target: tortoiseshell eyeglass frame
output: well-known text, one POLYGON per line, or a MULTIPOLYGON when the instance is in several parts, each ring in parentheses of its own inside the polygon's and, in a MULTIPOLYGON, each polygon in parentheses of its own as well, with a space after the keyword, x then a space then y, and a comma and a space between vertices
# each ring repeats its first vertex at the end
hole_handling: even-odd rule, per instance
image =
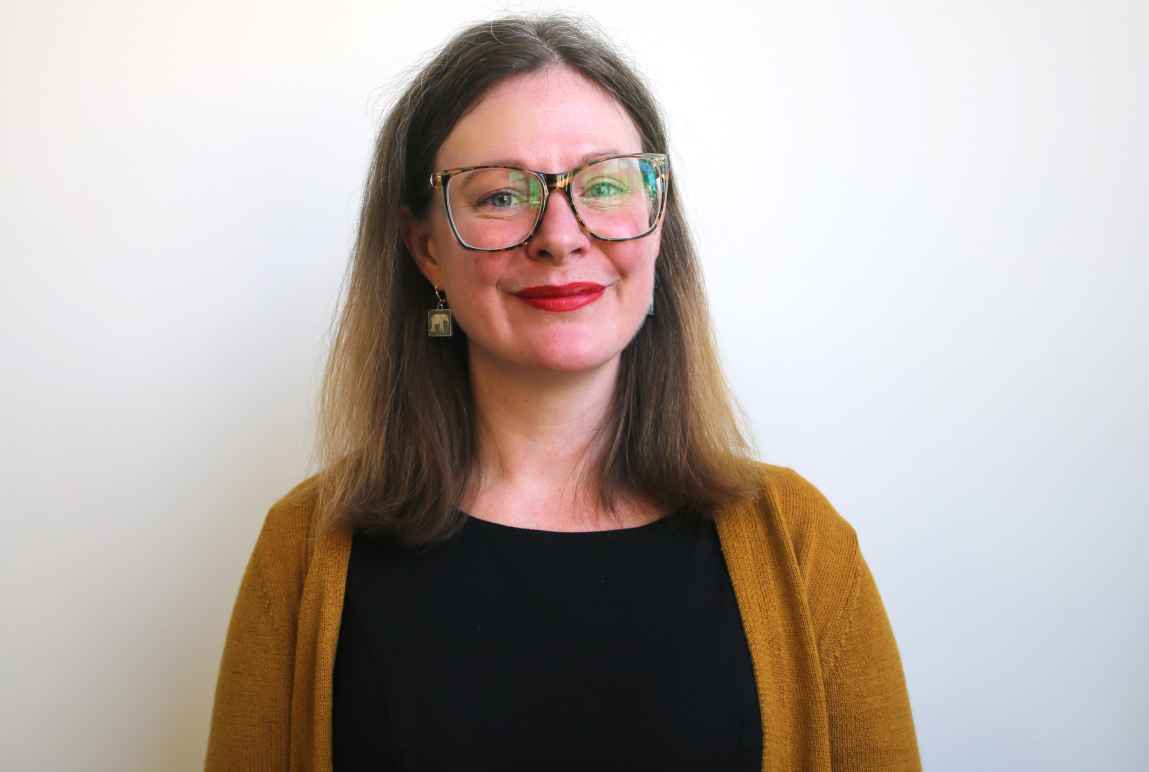
POLYGON ((441 189, 448 221, 455 238, 463 248, 478 252, 499 252, 517 248, 528 242, 534 235, 545 214, 551 191, 559 190, 565 193, 572 212, 584 232, 600 241, 621 242, 642 238, 653 232, 659 225, 665 212, 669 195, 669 179, 670 167, 668 155, 659 153, 639 153, 614 155, 593 159, 571 170, 552 174, 535 170, 496 164, 481 165, 449 169, 430 174, 429 189, 441 189), (475 247, 467 243, 460 234, 453 219, 447 188, 450 178, 462 173, 485 168, 507 168, 536 176, 542 185, 543 200, 535 220, 527 234, 522 240, 505 247, 490 249, 475 247), (574 203, 570 188, 571 181, 587 167, 606 161, 626 158, 644 159, 651 162, 663 187, 663 191, 657 215, 649 229, 638 235, 620 238, 604 237, 595 234, 583 221, 574 203))

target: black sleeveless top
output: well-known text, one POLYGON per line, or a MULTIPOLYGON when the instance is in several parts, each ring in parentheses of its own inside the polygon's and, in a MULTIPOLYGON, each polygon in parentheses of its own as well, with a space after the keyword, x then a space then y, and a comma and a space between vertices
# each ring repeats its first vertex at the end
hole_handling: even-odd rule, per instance
POLYGON ((750 655, 714 522, 684 509, 642 527, 595 532, 554 532, 511 527, 467 516, 466 526, 450 540, 412 551, 385 537, 354 533, 333 682, 333 754, 335 771, 403 772, 622 770, 757 772, 762 764, 760 715, 750 655))

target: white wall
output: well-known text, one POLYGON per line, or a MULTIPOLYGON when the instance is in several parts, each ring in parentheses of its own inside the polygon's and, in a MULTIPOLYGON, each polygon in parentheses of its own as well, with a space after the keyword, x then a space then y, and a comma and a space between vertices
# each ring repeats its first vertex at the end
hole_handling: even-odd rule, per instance
MULTIPOLYGON (((675 169, 702 252, 727 369, 767 460, 795 467, 819 486, 858 529, 900 644, 927 769, 1145 769, 1146 593, 1147 280, 1149 173, 1145 3, 949 0, 778 3, 629 6, 611 1, 564 6, 594 15, 644 67, 671 120, 675 169)), ((5 3, 0 17, 3 123, 0 177, 0 351, 4 364, 0 436, 3 502, 0 764, 4 769, 191 770, 201 766, 219 653, 240 575, 267 507, 308 472, 313 403, 374 129, 399 76, 461 25, 500 8, 487 2, 319 4, 247 1, 5 3)))

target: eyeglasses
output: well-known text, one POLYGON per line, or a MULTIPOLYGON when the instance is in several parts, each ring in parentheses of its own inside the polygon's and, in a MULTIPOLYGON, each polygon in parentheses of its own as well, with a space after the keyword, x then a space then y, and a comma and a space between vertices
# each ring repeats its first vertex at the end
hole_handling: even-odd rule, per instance
POLYGON ((515 167, 488 165, 451 169, 430 175, 430 189, 441 189, 450 225, 457 240, 466 249, 483 252, 501 251, 521 246, 532 237, 543 218, 551 191, 563 191, 582 229, 597 239, 616 242, 641 238, 655 231, 666 205, 670 166, 666 154, 642 153, 596 159, 572 170, 553 174, 515 167))

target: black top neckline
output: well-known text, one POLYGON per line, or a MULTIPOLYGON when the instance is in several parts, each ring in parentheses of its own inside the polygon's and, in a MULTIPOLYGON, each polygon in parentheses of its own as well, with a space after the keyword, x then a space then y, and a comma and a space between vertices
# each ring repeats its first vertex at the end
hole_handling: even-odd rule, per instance
POLYGON ((599 538, 614 538, 622 535, 644 533, 655 530, 682 517, 687 511, 686 506, 680 506, 655 521, 638 526, 598 530, 580 531, 556 531, 513 526, 479 518, 461 509, 457 511, 465 517, 468 525, 475 524, 476 527, 516 534, 525 537, 586 539, 599 538))

